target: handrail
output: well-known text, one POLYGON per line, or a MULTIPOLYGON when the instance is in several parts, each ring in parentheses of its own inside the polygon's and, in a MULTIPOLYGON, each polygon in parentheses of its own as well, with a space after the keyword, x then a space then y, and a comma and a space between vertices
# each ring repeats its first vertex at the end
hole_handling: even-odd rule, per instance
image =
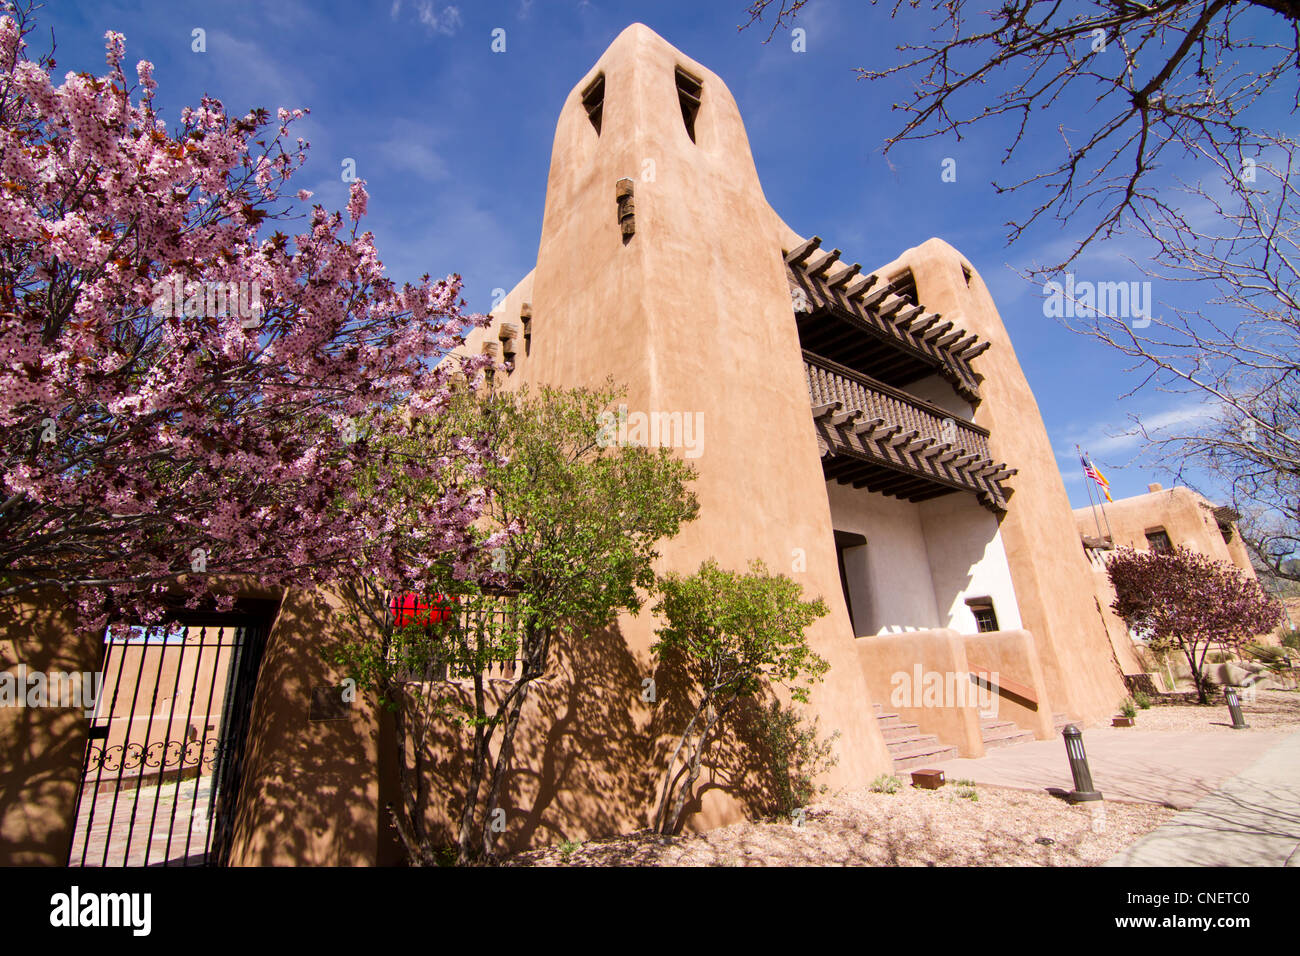
POLYGON ((806 349, 802 351, 805 362, 818 366, 832 373, 855 381, 868 388, 882 393, 911 405, 921 411, 942 419, 949 418, 959 425, 974 431, 987 438, 991 435, 990 431, 965 418, 952 413, 932 403, 891 386, 806 349))

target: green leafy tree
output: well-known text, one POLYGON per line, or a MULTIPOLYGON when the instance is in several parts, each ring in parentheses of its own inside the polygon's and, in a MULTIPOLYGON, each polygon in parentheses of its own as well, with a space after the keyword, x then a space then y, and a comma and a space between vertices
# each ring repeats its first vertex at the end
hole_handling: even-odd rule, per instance
POLYGON ((753 700, 775 684, 788 688, 792 699, 806 704, 811 684, 819 679, 830 666, 808 646, 803 630, 828 610, 821 598, 804 602, 800 585, 783 575, 770 573, 761 561, 752 562, 749 573, 729 572, 710 559, 691 576, 669 575, 661 582, 661 597, 654 611, 665 619, 652 650, 660 662, 672 660, 682 665, 691 681, 691 716, 678 739, 667 768, 655 818, 655 830, 666 835, 676 832, 683 808, 700 775, 705 752, 727 726, 726 719, 740 701, 753 700))
MULTIPOLYGON (((674 536, 699 510, 689 486, 695 471, 664 448, 618 447, 608 440, 600 417, 622 393, 610 383, 598 389, 525 389, 512 393, 464 390, 446 416, 455 434, 489 435, 495 457, 476 474, 485 495, 482 546, 457 555, 430 551, 426 593, 456 597, 461 608, 444 622, 417 620, 399 629, 384 621, 379 582, 364 583, 353 594, 374 610, 372 633, 381 635, 348 652, 391 693, 403 769, 404 810, 394 816, 411 860, 423 863, 437 855, 423 819, 428 777, 417 766, 431 725, 452 719, 472 734, 464 793, 458 816, 457 853, 459 863, 494 857, 501 815, 495 812, 514 757, 515 740, 531 686, 547 672, 557 641, 576 639, 610 625, 621 612, 637 613, 653 583, 658 541, 674 536), (440 674, 458 669, 472 689, 467 707, 453 694, 437 694, 440 674), (472 583, 483 578, 473 563, 479 554, 490 561, 500 592, 472 583), (495 669, 491 688, 486 673, 495 669), (415 673, 425 680, 403 680, 415 673)), ((406 485, 393 504, 398 514, 417 515, 424 500, 439 500, 446 471, 406 485)), ((414 548, 437 531, 397 521, 391 532, 409 536, 414 548)), ((421 440, 416 435, 399 451, 419 455, 421 440)))

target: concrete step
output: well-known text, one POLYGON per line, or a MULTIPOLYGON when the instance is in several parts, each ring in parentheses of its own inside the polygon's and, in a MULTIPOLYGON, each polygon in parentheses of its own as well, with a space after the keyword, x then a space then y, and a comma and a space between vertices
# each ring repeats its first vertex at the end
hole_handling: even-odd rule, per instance
POLYGON ((887 727, 893 726, 897 726, 903 722, 898 714, 888 713, 876 713, 876 717, 882 730, 887 727))
POLYGON ((1055 731, 1059 734, 1063 730, 1065 726, 1071 722, 1067 714, 1063 713, 1053 713, 1053 723, 1055 731))
POLYGON ((985 749, 988 750, 1032 741, 1036 738, 1033 732, 1013 726, 1011 729, 990 734, 986 732, 982 738, 985 749))
POLYGON ((980 726, 982 734, 995 734, 1004 732, 1013 729, 1018 729, 1018 726, 1012 721, 1001 721, 994 719, 981 719, 980 726))
POLYGON ((887 742, 918 737, 919 725, 912 723, 900 723, 890 725, 882 725, 880 728, 882 735, 887 742))
POLYGON ((891 748, 896 773, 902 771, 957 758, 958 752, 956 747, 940 743, 936 740, 932 743, 917 745, 905 750, 895 751, 891 748))
POLYGON ((936 746, 948 746, 940 744, 937 735, 913 733, 907 736, 886 741, 887 748, 893 755, 921 747, 936 746))

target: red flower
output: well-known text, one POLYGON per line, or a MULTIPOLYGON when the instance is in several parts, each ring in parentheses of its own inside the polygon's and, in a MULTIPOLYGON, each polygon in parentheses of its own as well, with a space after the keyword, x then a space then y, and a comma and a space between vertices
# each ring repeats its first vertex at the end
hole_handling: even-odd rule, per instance
POLYGON ((449 599, 442 595, 435 595, 432 601, 426 601, 411 591, 401 595, 394 594, 390 601, 390 608, 397 627, 401 627, 413 622, 426 625, 445 622, 451 617, 452 604, 456 601, 455 597, 449 599))

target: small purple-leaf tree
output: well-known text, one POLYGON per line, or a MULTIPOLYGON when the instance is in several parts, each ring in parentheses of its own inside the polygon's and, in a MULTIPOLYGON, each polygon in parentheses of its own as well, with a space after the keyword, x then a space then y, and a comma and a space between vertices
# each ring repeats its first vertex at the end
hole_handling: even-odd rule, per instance
POLYGON ((1108 573, 1116 595, 1111 608, 1155 651, 1178 650, 1185 656, 1195 682, 1200 703, 1208 703, 1207 684, 1203 672, 1206 655, 1213 645, 1235 650, 1274 628, 1282 620, 1282 607, 1261 588, 1257 581, 1241 573, 1236 567, 1181 546, 1171 551, 1141 551, 1122 547, 1108 560, 1108 573))

